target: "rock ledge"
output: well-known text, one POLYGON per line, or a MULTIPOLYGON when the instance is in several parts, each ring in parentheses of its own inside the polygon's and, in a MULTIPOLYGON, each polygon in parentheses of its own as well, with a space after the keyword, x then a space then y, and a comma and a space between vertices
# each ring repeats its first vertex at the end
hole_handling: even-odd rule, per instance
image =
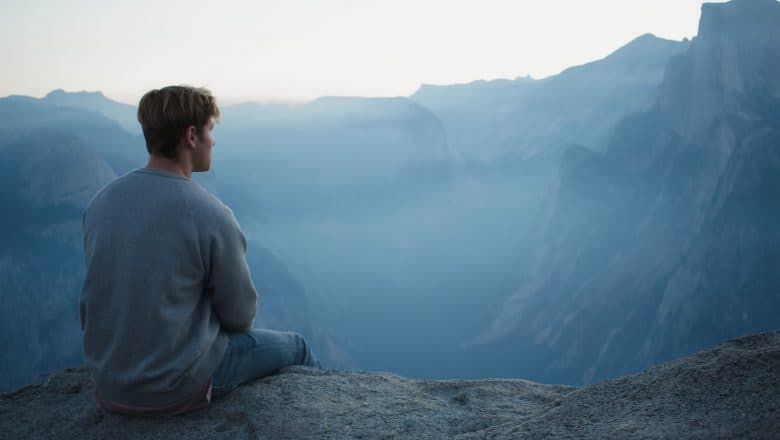
POLYGON ((237 438, 527 438, 553 437, 558 438, 778 438, 780 428, 780 331, 741 337, 678 360, 651 368, 644 372, 579 388, 508 379, 461 381, 410 380, 389 373, 318 370, 296 367, 240 387, 205 410, 179 417, 137 418, 107 413, 97 406, 87 367, 80 366, 41 376, 36 382, 0 396, 0 438, 105 438, 118 439, 237 438))

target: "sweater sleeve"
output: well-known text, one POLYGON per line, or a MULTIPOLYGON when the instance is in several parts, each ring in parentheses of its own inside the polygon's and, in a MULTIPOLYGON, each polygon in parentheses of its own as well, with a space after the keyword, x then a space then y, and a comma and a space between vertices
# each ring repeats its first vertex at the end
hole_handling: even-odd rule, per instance
POLYGON ((245 331, 251 328, 257 309, 258 295, 252 282, 246 259, 247 241, 231 211, 225 207, 210 235, 209 246, 209 265, 205 287, 206 292, 212 296, 212 305, 223 329, 232 332, 245 331))

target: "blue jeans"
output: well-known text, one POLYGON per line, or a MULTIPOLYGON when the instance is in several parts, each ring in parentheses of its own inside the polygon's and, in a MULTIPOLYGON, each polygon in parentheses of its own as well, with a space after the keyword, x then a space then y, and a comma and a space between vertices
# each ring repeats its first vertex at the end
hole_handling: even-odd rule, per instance
POLYGON ((320 364, 316 357, 311 351, 303 336, 297 333, 252 328, 247 332, 227 333, 229 340, 228 345, 222 360, 212 377, 212 398, 219 398, 227 394, 241 384, 270 375, 285 367, 299 365, 321 368, 320 364))

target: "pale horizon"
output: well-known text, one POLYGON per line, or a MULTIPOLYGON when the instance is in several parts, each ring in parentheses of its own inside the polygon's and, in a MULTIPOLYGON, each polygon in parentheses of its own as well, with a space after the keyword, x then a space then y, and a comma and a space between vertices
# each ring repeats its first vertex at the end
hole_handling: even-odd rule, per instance
POLYGON ((601 59, 643 34, 678 41, 696 36, 702 0, 624 2, 603 0, 588 2, 538 2, 493 0, 474 6, 467 2, 425 1, 301 1, 278 4, 248 2, 214 5, 203 2, 170 1, 160 5, 148 0, 107 4, 57 0, 31 2, 18 6, 7 0, 0 0, 0 25, 5 33, 0 49, 5 66, 0 75, 0 96, 22 95, 40 98, 57 88, 70 92, 99 91, 112 100, 135 105, 145 91, 172 83, 209 87, 225 105, 247 102, 301 103, 324 96, 356 96, 373 97, 410 96, 423 84, 442 85, 466 83, 479 80, 510 79, 529 76, 538 79, 552 76, 570 67, 601 59))

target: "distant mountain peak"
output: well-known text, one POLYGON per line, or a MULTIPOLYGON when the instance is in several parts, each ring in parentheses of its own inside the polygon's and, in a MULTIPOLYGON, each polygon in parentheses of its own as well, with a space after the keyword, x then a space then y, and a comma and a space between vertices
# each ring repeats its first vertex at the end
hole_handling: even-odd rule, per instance
POLYGON ((679 41, 666 39, 658 37, 650 33, 646 33, 635 38, 606 57, 604 61, 613 62, 645 65, 649 59, 666 58, 668 53, 680 49, 674 49, 690 44, 686 41, 679 41))
POLYGON ((97 110, 96 106, 104 107, 111 106, 126 106, 126 105, 113 100, 107 97, 100 91, 79 91, 71 92, 58 88, 50 92, 44 97, 41 100, 50 104, 87 108, 97 110))
POLYGON ((104 94, 100 91, 91 91, 68 92, 61 88, 58 88, 48 93, 43 99, 55 99, 64 97, 68 96, 91 97, 97 97, 107 99, 104 94))
POLYGON ((41 101, 51 105, 79 108, 97 112, 117 122, 127 131, 132 134, 140 134, 140 128, 135 115, 136 110, 134 106, 129 105, 115 101, 107 97, 100 91, 85 91, 71 92, 58 88, 48 93, 41 101))

